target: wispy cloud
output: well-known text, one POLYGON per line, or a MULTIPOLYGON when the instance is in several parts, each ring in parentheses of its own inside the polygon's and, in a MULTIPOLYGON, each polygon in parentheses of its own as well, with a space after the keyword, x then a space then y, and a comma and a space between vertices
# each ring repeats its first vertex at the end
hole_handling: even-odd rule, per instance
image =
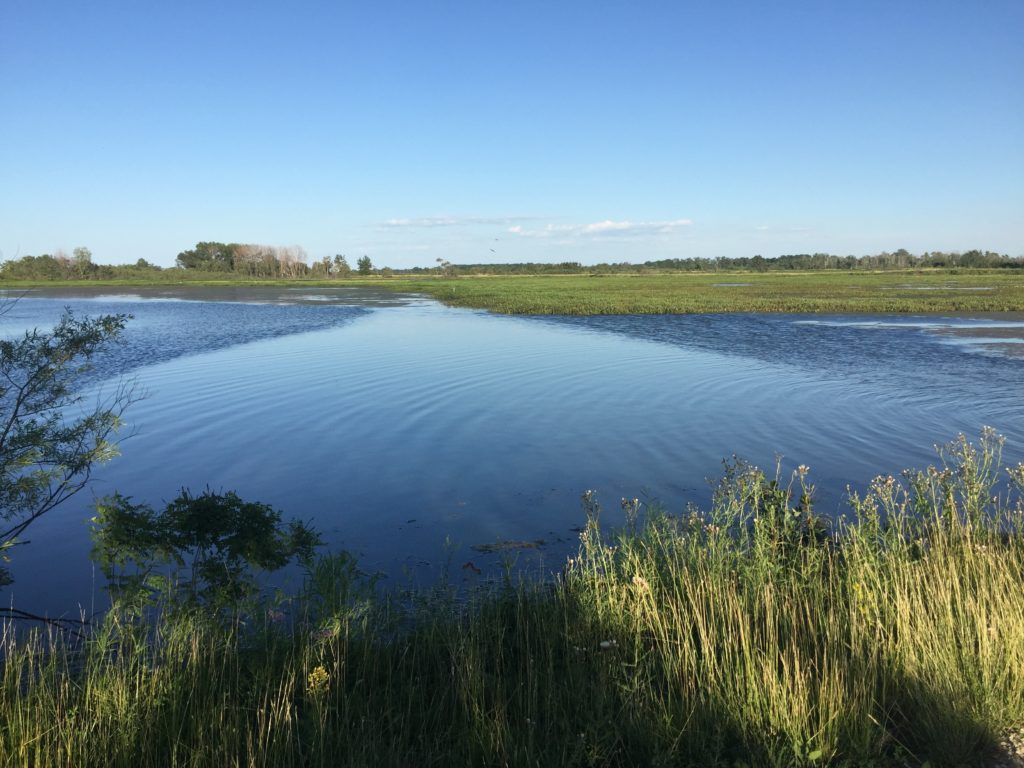
POLYGON ((665 221, 645 221, 635 222, 627 220, 620 221, 608 220, 583 224, 549 224, 541 228, 529 229, 519 225, 512 226, 507 229, 508 233, 523 237, 540 238, 560 237, 565 238, 587 238, 642 237, 671 234, 692 224, 691 219, 676 219, 665 221))
POLYGON ((430 228, 484 225, 491 226, 505 226, 518 222, 530 221, 534 217, 520 216, 491 217, 449 216, 434 216, 432 217, 406 218, 391 218, 381 223, 382 227, 393 229, 398 228, 430 228))
POLYGON ((809 232, 809 228, 798 226, 778 226, 758 225, 753 227, 753 230, 757 232, 768 232, 786 234, 797 234, 809 232))

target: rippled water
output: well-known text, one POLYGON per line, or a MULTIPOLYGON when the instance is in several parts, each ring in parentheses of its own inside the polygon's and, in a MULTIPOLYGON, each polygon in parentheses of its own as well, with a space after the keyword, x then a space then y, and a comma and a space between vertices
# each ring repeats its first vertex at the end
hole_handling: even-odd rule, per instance
MULTIPOLYGON (((991 424, 1008 436, 1007 458, 1024 457, 1024 410, 1020 398, 1024 358, 1003 352, 1024 324, 1020 318, 992 320, 741 315, 568 318, 513 318, 447 308, 418 298, 270 291, 263 295, 232 295, 233 301, 187 301, 138 297, 23 298, 1 318, 3 332, 53 324, 65 303, 84 313, 133 313, 125 345, 101 363, 100 377, 126 368, 150 394, 129 411, 135 435, 122 444, 122 456, 97 472, 92 493, 120 492, 155 504, 175 496, 180 487, 232 489, 314 523, 331 543, 359 553, 365 569, 385 571, 391 580, 434 577, 449 562, 457 579, 466 560, 492 574, 500 572, 500 556, 474 551, 471 546, 509 539, 546 542, 519 557, 555 568, 574 544, 581 492, 595 488, 615 522, 621 496, 656 496, 673 512, 707 500, 724 458, 736 453, 762 466, 810 464, 822 510, 839 511, 846 483, 861 487, 875 475, 934 461, 933 445, 991 424)), ((16 551, 14 596, 19 605, 56 611, 103 597, 88 560, 89 498, 82 494, 31 530, 32 544, 16 551)))

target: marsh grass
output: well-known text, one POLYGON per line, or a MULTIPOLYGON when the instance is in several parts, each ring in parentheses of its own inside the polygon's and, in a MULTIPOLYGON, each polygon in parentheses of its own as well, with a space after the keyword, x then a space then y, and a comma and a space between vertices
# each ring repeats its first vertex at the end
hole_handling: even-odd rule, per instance
POLYGON ((382 595, 343 553, 313 564, 303 594, 247 616, 207 616, 168 605, 154 622, 132 621, 114 611, 83 645, 43 634, 21 641, 8 631, 0 690, 0 753, 8 764, 29 766, 640 765, 959 765, 986 760, 1005 731, 1024 725, 1024 466, 998 481, 1001 439, 987 430, 977 446, 961 438, 944 451, 941 463, 922 472, 876 479, 862 494, 852 494, 850 516, 828 527, 815 517, 806 467, 783 479, 737 461, 729 465, 709 510, 673 516, 624 500, 626 526, 612 534, 601 527, 598 500, 588 492, 579 552, 555 580, 513 581, 463 594, 448 588, 382 595))
POLYGON ((682 314, 730 312, 853 313, 1024 312, 1024 270, 919 269, 902 271, 739 272, 661 273, 566 275, 488 275, 453 278, 398 275, 391 278, 365 277, 326 280, 286 279, 243 280, 231 275, 178 272, 146 280, 74 281, 0 281, 0 288, 15 290, 32 287, 98 291, 104 288, 144 288, 189 290, 195 288, 278 287, 341 288, 360 287, 426 294, 448 305, 484 309, 507 314, 682 314))
POLYGON ((404 280, 387 287, 422 291, 447 304, 491 310, 509 314, 558 314, 581 315, 622 314, 689 314, 735 312, 807 313, 907 313, 1024 311, 1024 275, 1009 271, 920 270, 903 272, 699 273, 569 276, 493 276, 461 278, 456 280, 404 280))

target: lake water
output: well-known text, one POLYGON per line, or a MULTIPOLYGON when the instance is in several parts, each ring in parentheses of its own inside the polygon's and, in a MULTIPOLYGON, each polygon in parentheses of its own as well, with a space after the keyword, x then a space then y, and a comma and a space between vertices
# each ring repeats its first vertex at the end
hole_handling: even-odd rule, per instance
POLYGON ((101 360, 90 386, 106 392, 123 372, 149 393, 127 413, 133 434, 121 444, 122 456, 97 470, 91 488, 34 525, 11 565, 17 582, 2 594, 21 608, 59 613, 103 604, 102 583, 88 560, 91 497, 118 491, 158 506, 182 488, 231 490, 312 522, 332 545, 356 552, 365 570, 386 572, 389 583, 432 580, 447 566, 458 580, 471 573, 460 567, 470 560, 488 576, 501 574, 503 556, 471 548, 504 540, 544 541, 543 546, 518 552, 520 566, 556 569, 575 545, 582 491, 595 489, 611 524, 619 521, 621 497, 658 498, 670 512, 708 501, 723 459, 735 453, 762 467, 810 465, 821 511, 842 512, 846 484, 862 489, 874 476, 936 461, 933 445, 991 424, 1007 436, 1006 460, 1024 459, 1023 317, 976 318, 749 315, 518 318, 445 307, 423 298, 352 290, 266 290, 194 291, 118 296, 28 293, 0 316, 0 333, 51 327, 66 305, 83 314, 131 313, 124 343, 101 360))

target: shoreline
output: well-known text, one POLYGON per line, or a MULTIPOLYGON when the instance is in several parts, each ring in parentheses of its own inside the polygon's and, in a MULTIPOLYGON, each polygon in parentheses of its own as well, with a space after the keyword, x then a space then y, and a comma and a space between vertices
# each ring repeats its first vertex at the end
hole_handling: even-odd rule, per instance
POLYGON ((361 296, 360 303, 390 305, 430 298, 448 306, 478 309, 509 315, 730 314, 734 313, 882 315, 901 316, 915 315, 1024 321, 1024 275, 1012 270, 915 270, 911 271, 857 272, 675 273, 613 275, 471 276, 452 278, 395 275, 391 277, 353 278, 341 280, 237 280, 199 277, 192 281, 0 282, 0 294, 90 298, 95 296, 132 294, 148 298, 223 300, 316 303, 361 296))

